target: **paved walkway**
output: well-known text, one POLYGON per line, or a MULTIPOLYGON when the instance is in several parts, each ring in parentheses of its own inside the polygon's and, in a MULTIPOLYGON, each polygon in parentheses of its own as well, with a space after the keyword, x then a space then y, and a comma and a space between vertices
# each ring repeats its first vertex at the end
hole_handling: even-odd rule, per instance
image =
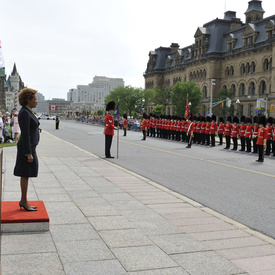
MULTIPOLYGON (((29 200, 43 200, 50 217, 50 231, 45 233, 2 234, 2 275, 13 274, 107 274, 162 274, 221 275, 234 274, 275 275, 275 240, 264 236, 205 207, 132 172, 115 165, 115 159, 111 162, 99 158, 71 144, 62 141, 43 131, 38 149, 40 164, 39 177, 31 180, 29 191, 29 200)), ((7 170, 4 176, 3 200, 20 200, 19 179, 12 175, 15 159, 16 147, 4 148, 4 165, 7 170)))

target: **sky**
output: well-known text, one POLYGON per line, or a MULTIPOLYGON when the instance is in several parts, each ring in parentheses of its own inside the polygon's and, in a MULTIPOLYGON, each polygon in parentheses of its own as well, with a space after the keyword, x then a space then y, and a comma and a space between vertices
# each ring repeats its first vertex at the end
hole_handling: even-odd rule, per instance
MULTIPOLYGON (((248 0, 195 0, 191 1, 183 0, 67 0, 1 0, 0 11, 0 37, 7 76, 11 74, 14 62, 25 85, 38 91, 44 95, 45 99, 60 98, 67 98, 67 92, 78 85, 87 85, 92 82, 94 76, 104 76, 114 78, 124 78, 125 85, 144 88, 144 79, 143 74, 146 69, 149 52, 161 46, 168 47, 173 43, 178 43, 182 48, 194 44, 194 35, 198 27, 202 27, 206 23, 217 18, 223 19, 225 10, 236 11, 236 17, 245 22, 244 14, 248 7, 248 0)), ((264 18, 275 14, 274 0, 262 0, 262 6, 265 11, 264 18)))

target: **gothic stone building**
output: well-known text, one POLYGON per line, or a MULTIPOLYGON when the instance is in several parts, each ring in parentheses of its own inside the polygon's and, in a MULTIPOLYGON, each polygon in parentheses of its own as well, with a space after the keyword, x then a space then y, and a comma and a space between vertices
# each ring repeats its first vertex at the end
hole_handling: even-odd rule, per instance
MULTIPOLYGON (((265 18, 263 17, 264 13, 261 1, 253 0, 248 3, 248 8, 245 13, 246 17, 246 22, 244 23, 236 17, 236 12, 230 11, 225 12, 224 19, 216 19, 207 23, 202 27, 198 28, 194 36, 196 40, 194 44, 180 49, 178 44, 172 43, 170 47, 160 47, 149 53, 149 59, 146 71, 144 74, 146 89, 152 89, 156 87, 172 87, 178 82, 194 81, 201 89, 203 94, 203 98, 201 104, 201 114, 204 115, 209 111, 209 107, 211 87, 211 79, 215 79, 215 86, 212 84, 213 98, 218 98, 218 90, 225 89, 233 91, 234 95, 232 103, 239 115, 251 116, 256 115, 255 111, 257 99, 267 100, 267 108, 270 115, 275 117, 275 113, 270 106, 275 104, 275 68, 273 64, 275 53, 275 15, 265 18)), ((172 106, 166 107, 166 114, 173 114, 172 106)), ((152 105, 147 111, 152 111, 152 105)))

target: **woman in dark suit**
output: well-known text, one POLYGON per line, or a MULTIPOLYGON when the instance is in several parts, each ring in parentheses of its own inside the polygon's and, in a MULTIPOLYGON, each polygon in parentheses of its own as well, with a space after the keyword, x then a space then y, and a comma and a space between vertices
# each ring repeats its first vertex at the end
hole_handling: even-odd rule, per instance
POLYGON ((18 116, 19 125, 21 130, 21 136, 18 142, 17 147, 17 157, 15 166, 14 171, 14 175, 21 177, 20 181, 21 189, 21 200, 18 205, 23 208, 27 211, 35 211, 38 209, 34 206, 32 206, 28 203, 27 199, 28 181, 29 177, 37 177, 38 173, 38 159, 36 153, 36 147, 39 142, 39 122, 37 118, 33 113, 32 108, 35 108, 38 103, 36 93, 38 92, 29 88, 25 88, 20 92, 18 96, 20 105, 22 106, 18 116))

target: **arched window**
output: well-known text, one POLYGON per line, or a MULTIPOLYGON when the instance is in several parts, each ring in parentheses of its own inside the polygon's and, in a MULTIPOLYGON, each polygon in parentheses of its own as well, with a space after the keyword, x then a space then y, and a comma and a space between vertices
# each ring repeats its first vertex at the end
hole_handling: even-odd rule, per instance
POLYGON ((260 94, 262 94, 262 95, 266 94, 266 85, 265 81, 261 81, 260 86, 260 94))
POLYGON ((227 86, 225 85, 224 84, 222 89, 224 90, 227 90, 227 86))
POLYGON ((234 76, 234 67, 232 65, 230 68, 230 75, 233 76, 234 76))
POLYGON ((267 58, 264 60, 264 71, 268 71, 270 67, 270 64, 267 58))
POLYGON ((241 75, 245 74, 245 65, 243 63, 241 66, 241 75))
POLYGON ((251 82, 249 86, 249 95, 254 96, 255 94, 255 83, 253 82, 251 82))
POLYGON ((206 78, 207 74, 205 68, 204 71, 204 78, 206 78))
POLYGON ((249 73, 250 73, 250 68, 251 70, 250 65, 248 62, 246 65, 246 72, 249 73))
POLYGON ((233 96, 236 96, 236 88, 235 84, 232 84, 231 87, 231 91, 233 94, 233 96))
POLYGON ((240 96, 244 96, 245 94, 245 86, 243 82, 240 87, 240 96))
POLYGON ((256 66, 254 60, 251 64, 251 73, 254 73, 255 71, 256 66))
POLYGON ((203 97, 206 98, 207 98, 207 88, 205 85, 203 88, 203 97))
POLYGON ((225 77, 229 77, 230 74, 229 67, 226 67, 225 72, 225 77))

